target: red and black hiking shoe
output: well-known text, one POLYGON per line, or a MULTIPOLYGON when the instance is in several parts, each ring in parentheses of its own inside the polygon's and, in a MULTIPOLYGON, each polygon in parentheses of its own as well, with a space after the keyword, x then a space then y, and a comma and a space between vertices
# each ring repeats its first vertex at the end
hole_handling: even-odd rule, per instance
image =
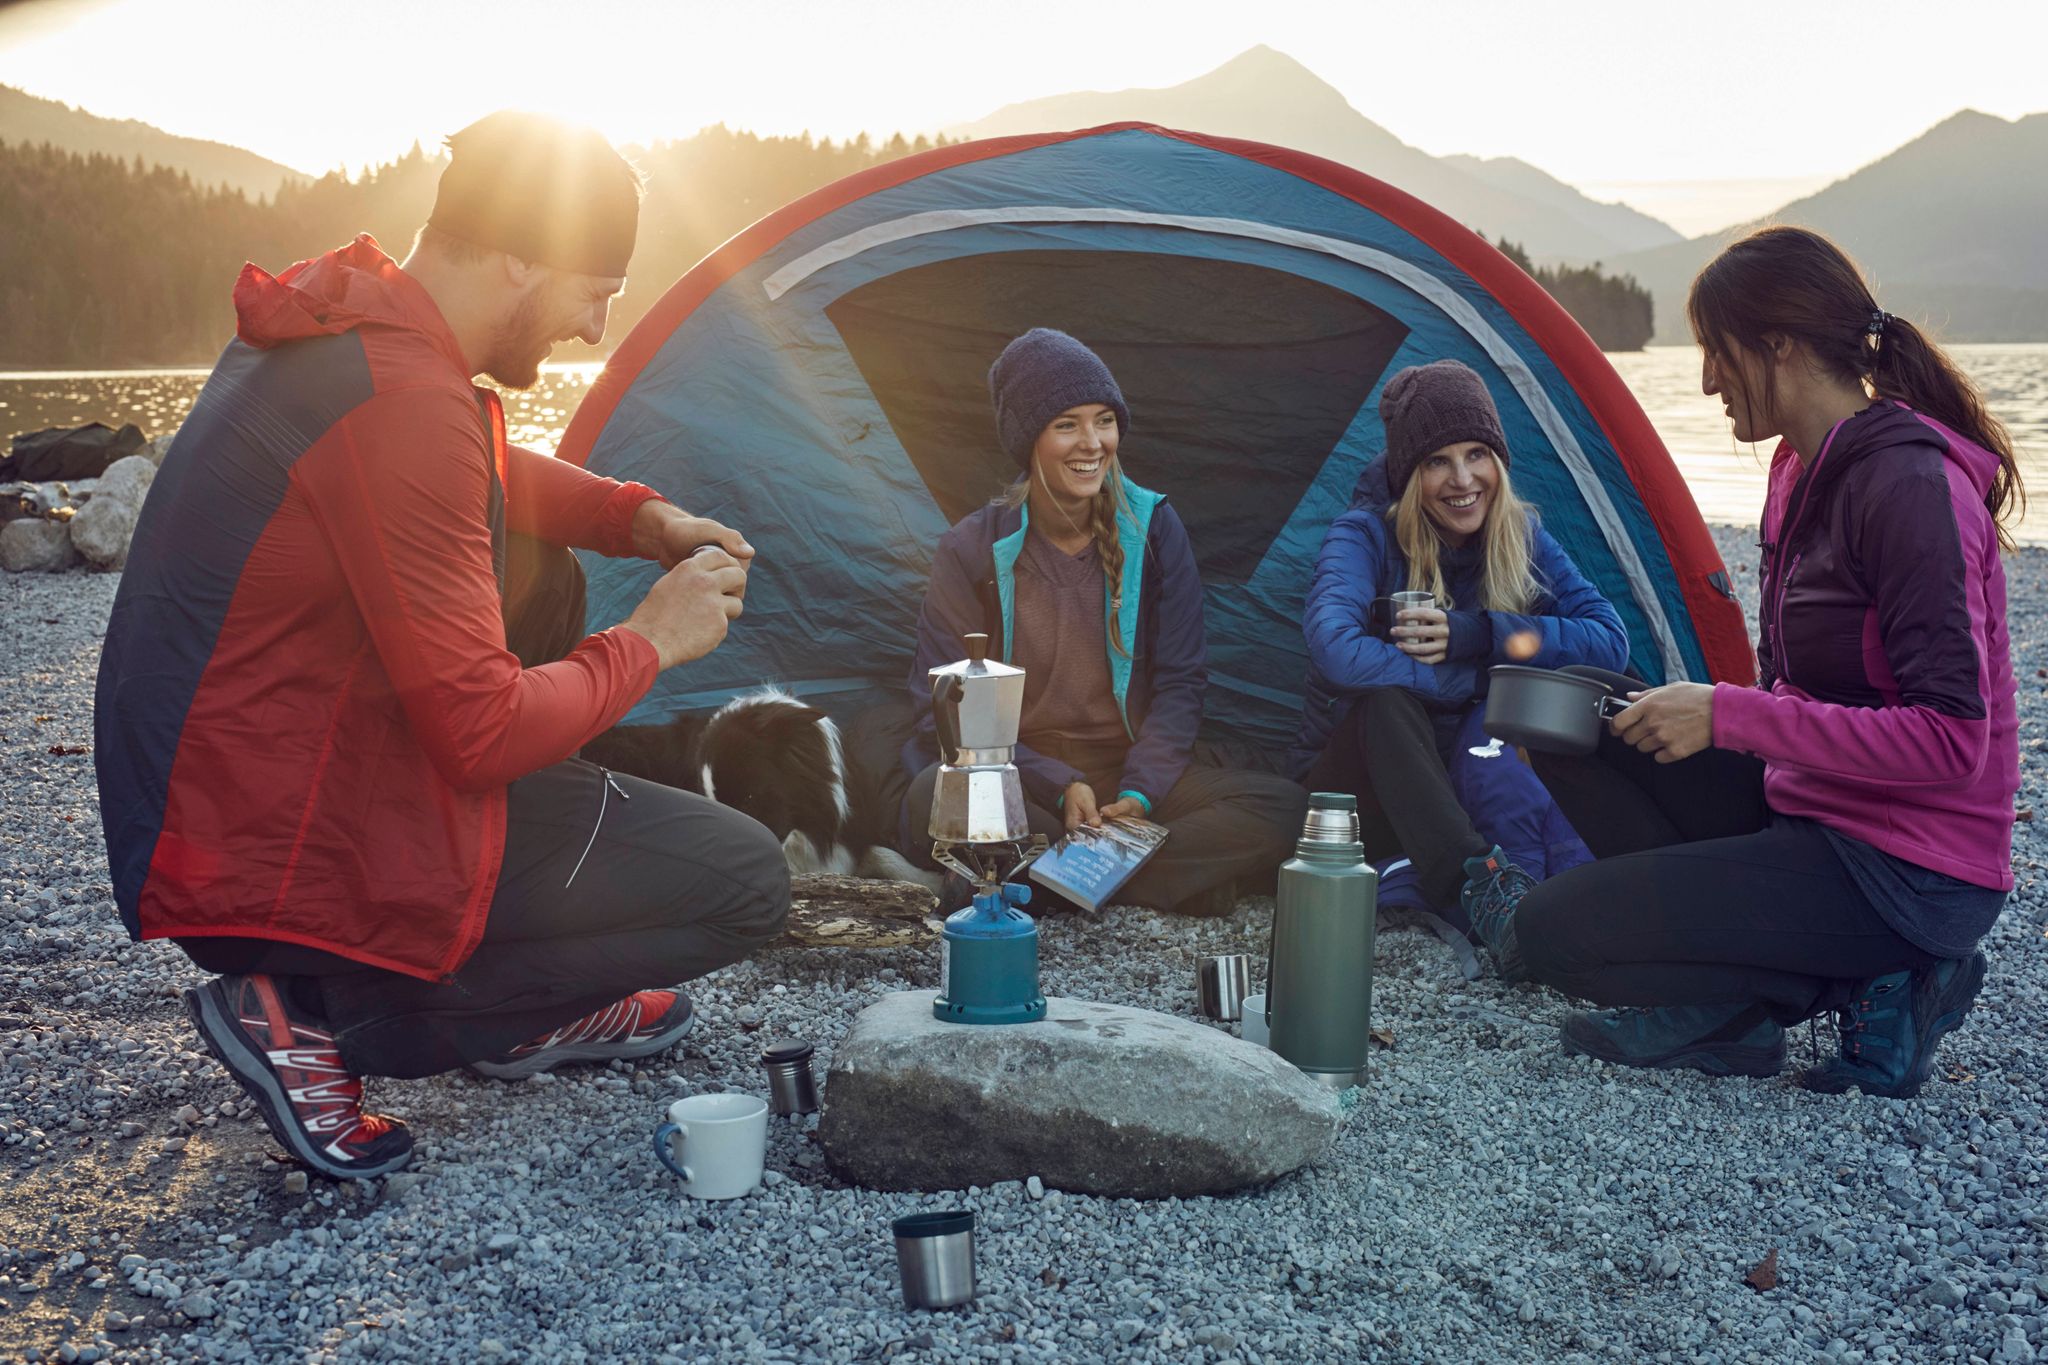
POLYGON ((471 1062, 471 1070, 504 1081, 521 1079, 569 1062, 638 1058, 665 1051, 682 1038, 694 1024, 693 1008, 682 990, 648 990, 635 993, 603 1009, 572 1022, 497 1057, 471 1062))
POLYGON ((291 1008, 271 977, 252 975, 219 977, 205 986, 183 990, 183 998, 207 1047, 256 1102, 275 1138, 311 1170, 331 1179, 373 1178, 405 1166, 412 1152, 412 1138, 402 1121, 362 1111, 363 1081, 345 1068, 333 1037, 319 1021, 291 1008))

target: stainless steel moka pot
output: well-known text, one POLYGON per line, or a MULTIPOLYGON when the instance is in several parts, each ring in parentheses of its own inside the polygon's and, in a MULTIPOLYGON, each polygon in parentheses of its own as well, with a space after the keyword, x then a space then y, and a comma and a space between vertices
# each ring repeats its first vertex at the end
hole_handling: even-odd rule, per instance
MULTIPOLYGON (((1020 775, 1013 762, 1024 698, 1025 671, 985 657, 989 638, 979 633, 964 636, 968 658, 929 670, 933 711, 941 761, 930 814, 929 833, 936 844, 950 847, 1017 843, 1029 840, 1030 832, 1020 775)), ((984 880, 978 873, 966 873, 973 882, 984 880)))
POLYGON ((1020 775, 1013 762, 1024 699, 1025 671, 987 658, 987 635, 965 635, 969 658, 930 670, 932 709, 941 759, 929 820, 934 860, 964 877, 974 888, 970 904, 947 917, 941 933, 941 986, 932 1006, 935 1018, 949 1022, 990 1025, 1032 1022, 1044 1018, 1047 1006, 1038 984, 1038 934, 1034 921, 1020 908, 1030 900, 1030 887, 1006 881, 1045 846, 1045 839, 1031 834, 1020 775))

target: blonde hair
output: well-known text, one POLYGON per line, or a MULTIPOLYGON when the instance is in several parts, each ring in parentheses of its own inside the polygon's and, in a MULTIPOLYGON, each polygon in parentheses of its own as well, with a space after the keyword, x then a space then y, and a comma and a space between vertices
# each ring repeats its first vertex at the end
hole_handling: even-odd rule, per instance
MULTIPOLYGON (((1529 611, 1543 592, 1532 571, 1529 528, 1534 509, 1514 493, 1506 463, 1496 456, 1497 483, 1480 531, 1484 551, 1481 581, 1482 609, 1522 614, 1529 611)), ((1440 561, 1441 533, 1423 506, 1419 473, 1411 475, 1401 495, 1388 513, 1399 546, 1409 566, 1408 590, 1429 591, 1446 610, 1457 606, 1445 582, 1440 561)))
MULTIPOLYGON (((1120 463, 1115 455, 1107 455, 1102 487, 1090 503, 1087 528, 1095 545, 1106 580, 1106 594, 1113 610, 1121 606, 1124 551, 1118 532, 1118 520, 1132 516, 1124 491, 1120 463)), ((1019 476, 996 501, 1006 507, 1019 507, 1027 503, 1034 475, 1050 499, 1050 491, 1034 452, 1028 472, 1019 476)), ((1121 640, 1112 632, 1111 645, 1120 654, 1128 654, 1121 640)))

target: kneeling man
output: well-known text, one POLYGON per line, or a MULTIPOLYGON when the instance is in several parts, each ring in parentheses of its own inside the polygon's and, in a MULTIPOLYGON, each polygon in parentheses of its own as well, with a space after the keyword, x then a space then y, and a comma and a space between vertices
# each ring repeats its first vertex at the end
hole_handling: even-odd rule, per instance
POLYGON ((778 933, 789 902, 788 873, 777 841, 755 821, 699 797, 612 773, 573 757, 645 695, 658 671, 708 655, 740 612, 752 550, 735 530, 684 513, 655 494, 507 444, 500 400, 471 376, 527 387, 556 340, 600 340, 637 236, 640 177, 599 135, 524 115, 496 114, 453 136, 432 217, 401 266, 367 237, 273 277, 248 265, 234 288, 239 325, 150 489, 112 613, 96 691, 96 764, 115 895, 131 936, 172 939, 215 980, 184 993, 202 1037, 298 1159, 329 1178, 378 1176, 406 1163, 413 1144, 403 1122, 364 1111, 362 1076, 423 1077, 467 1065, 487 1075, 519 1078, 564 1062, 645 1056, 673 1045, 692 1023, 687 997, 668 987, 742 958, 778 933), (582 573, 566 546, 657 560, 668 570, 624 624, 584 636, 582 573))

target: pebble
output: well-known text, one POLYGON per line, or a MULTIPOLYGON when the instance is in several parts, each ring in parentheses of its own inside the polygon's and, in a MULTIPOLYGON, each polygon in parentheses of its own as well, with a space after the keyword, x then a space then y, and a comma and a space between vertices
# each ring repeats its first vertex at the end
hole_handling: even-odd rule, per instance
MULTIPOLYGON (((79 1358, 354 1363, 373 1360, 976 1361, 1270 1362, 1324 1360, 1792 1361, 2039 1365, 2048 1281, 2048 1051, 2036 1045, 2047 1004, 2048 820, 2015 829, 2016 891, 1985 947, 1993 966, 1979 1004, 1916 1101, 1808 1095, 1789 1084, 1619 1070, 1555 1051, 1566 1002, 1538 989, 1460 980, 1434 938, 1397 930, 1377 940, 1374 1022, 1396 1032, 1326 1158, 1295 1176, 1231 1198, 1132 1202, 1067 1194, 1030 1179, 992 1191, 896 1193, 848 1189, 822 1162, 814 1117, 770 1126, 762 1188, 736 1202, 690 1202, 652 1162, 646 1136, 673 1098, 703 1092, 760 1093, 759 1045, 745 1021, 796 1031, 817 1047, 821 1081, 846 1022, 881 991, 936 985, 933 951, 777 951, 691 983, 701 1021, 669 1055, 512 1086, 453 1076, 371 1084, 370 1102, 412 1122, 415 1166, 383 1181, 314 1184, 304 1169, 275 1170, 261 1125, 230 1122, 154 1168, 114 1137, 189 1138, 253 1112, 198 1041, 176 997, 196 974, 173 948, 128 943, 112 903, 90 767, 23 742, 0 752, 0 1169, 56 1189, 121 1185, 138 1169, 177 1183, 171 1196, 128 1202, 99 1225, 16 1215, 0 1241, 0 1356, 23 1357, 20 1328, 66 1315, 99 1326, 37 1328, 39 1359, 55 1360, 67 1329, 79 1358), (905 1312, 887 1229, 894 1216, 973 1208, 982 1299, 954 1313, 905 1312), (1781 1289, 1757 1297, 1742 1274, 1779 1245, 1781 1289), (111 1274, 113 1294, 78 1294, 111 1274)), ((1131 909, 1040 918, 1042 985, 1048 992, 1194 1015, 1187 983, 1198 956, 1266 952, 1271 899, 1256 896, 1222 920, 1183 921, 1131 909)), ((89 736, 96 650, 118 575, 0 579, 0 654, 9 668, 9 713, 89 736)), ((2014 657, 2048 660, 2048 552, 2009 555, 2014 657)), ((1754 531, 1716 533, 1739 590, 1754 597, 1754 531)), ((2020 696, 2026 734, 2048 734, 2048 696, 2032 684, 2020 696)), ((2023 802, 2048 802, 2048 760, 2026 751, 2023 802)))

